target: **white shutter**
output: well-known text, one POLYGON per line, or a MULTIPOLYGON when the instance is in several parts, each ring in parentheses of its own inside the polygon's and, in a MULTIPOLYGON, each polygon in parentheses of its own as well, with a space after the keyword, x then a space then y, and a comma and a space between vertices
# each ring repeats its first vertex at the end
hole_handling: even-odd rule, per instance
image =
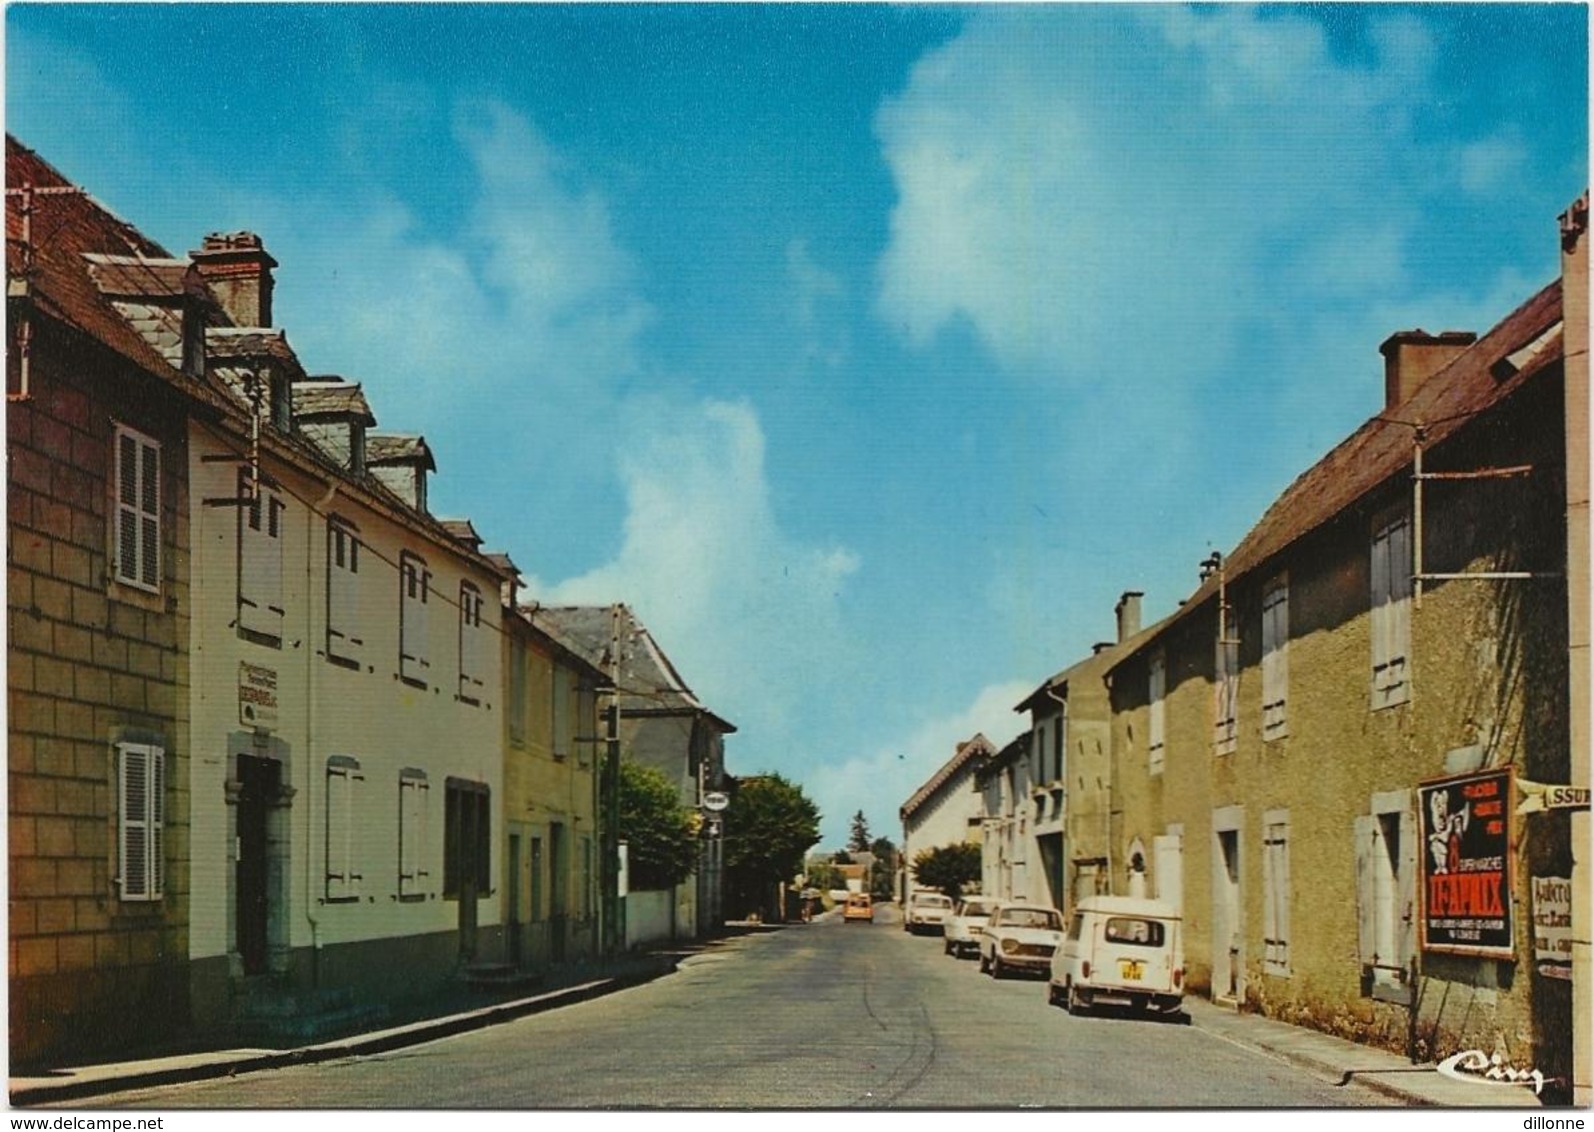
POLYGON ((428 665, 427 658, 427 615, 429 574, 421 560, 407 555, 402 561, 401 572, 401 675, 408 679, 425 682, 428 665))
POLYGON ((1395 959, 1403 969, 1408 969, 1417 952, 1416 940, 1418 921, 1417 905, 1419 880, 1417 855, 1419 834, 1414 816, 1410 811, 1401 811, 1399 821, 1400 855, 1396 885, 1396 901, 1395 905, 1397 941, 1397 955, 1395 959))
POLYGON ((429 785, 425 778, 408 773, 400 777, 400 844, 399 848, 400 896, 420 895, 424 888, 424 881, 429 875, 425 865, 426 858, 428 811, 427 802, 429 785))
POLYGON ((1410 626, 1410 600, 1412 593, 1412 561, 1410 520, 1402 518, 1391 530, 1389 544, 1390 589, 1391 599, 1388 626, 1387 660, 1389 667, 1388 685, 1393 689, 1404 689, 1407 681, 1407 659, 1409 652, 1410 626))
POLYGON ((1267 825, 1264 834, 1262 859, 1263 873, 1263 915, 1264 965, 1270 968, 1275 964, 1277 957, 1276 949, 1278 937, 1276 921, 1275 850, 1273 826, 1267 825))
POLYGON ((151 901, 161 899, 164 882, 164 752, 160 747, 142 744, 117 744, 118 778, 118 875, 121 899, 129 901, 151 901))
POLYGON ((1164 657, 1159 654, 1151 659, 1149 671, 1149 721, 1148 725, 1149 767, 1150 773, 1156 774, 1162 771, 1164 751, 1164 708, 1165 676, 1164 657))
POLYGON ((1377 850, 1377 819, 1370 815, 1359 815, 1354 818, 1353 829, 1355 852, 1356 904, 1358 933, 1358 957, 1360 966, 1365 970, 1373 965, 1376 948, 1374 854, 1377 850))
POLYGON ((364 643, 358 625, 359 540, 351 531, 334 524, 328 526, 328 650, 331 655, 347 660, 359 660, 364 643))
POLYGON ((1389 654, 1388 605, 1390 595, 1389 580, 1389 542, 1387 530, 1381 530, 1374 537, 1371 548, 1370 577, 1370 610, 1374 683, 1375 692, 1381 692, 1387 687, 1389 654))
POLYGON ((239 627, 245 630, 280 640, 282 633, 283 611, 282 586, 282 533, 284 504, 262 486, 254 503, 241 507, 239 535, 239 627))
POLYGON ((1155 867, 1156 895, 1158 899, 1171 905, 1176 909, 1182 908, 1182 838, 1177 835, 1154 836, 1153 847, 1155 867))
POLYGON ((114 432, 116 492, 114 574, 119 582, 154 591, 159 589, 160 509, 159 484, 159 446, 153 440, 119 425, 114 432))
POLYGON ((348 867, 346 835, 350 788, 350 781, 345 768, 329 765, 327 773, 325 825, 326 885, 325 895, 328 900, 340 899, 347 894, 348 867))

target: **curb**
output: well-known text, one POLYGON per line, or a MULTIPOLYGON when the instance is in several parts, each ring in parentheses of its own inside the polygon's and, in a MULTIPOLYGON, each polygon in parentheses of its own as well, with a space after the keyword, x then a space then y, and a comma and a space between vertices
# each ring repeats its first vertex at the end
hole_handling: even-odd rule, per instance
POLYGON ((159 1086, 234 1076, 241 1073, 305 1065, 354 1056, 368 1056, 447 1037, 585 1001, 653 981, 675 970, 679 961, 673 958, 638 969, 495 1005, 338 1040, 287 1050, 248 1053, 238 1057, 178 1066, 155 1067, 122 1075, 63 1081, 58 1084, 32 1084, 9 1091, 9 1104, 19 1106, 77 1099, 159 1086))

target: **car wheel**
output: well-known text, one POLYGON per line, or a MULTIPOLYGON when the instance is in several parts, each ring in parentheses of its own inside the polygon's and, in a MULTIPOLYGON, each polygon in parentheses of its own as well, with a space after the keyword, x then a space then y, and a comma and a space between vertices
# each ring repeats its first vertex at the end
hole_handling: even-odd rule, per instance
POLYGON ((943 953, 944 955, 949 956, 953 955, 953 947, 950 941, 944 942, 943 953))
POLYGON ((988 973, 990 968, 988 959, 987 959, 982 952, 979 957, 979 972, 983 974, 988 973))
POLYGON ((990 974, 995 979, 1001 979, 1005 977, 1006 970, 999 957, 993 954, 990 967, 990 974))
POLYGON ((1048 1006, 1056 1006, 1060 1004, 1061 1000, 1058 989, 1055 983, 1048 982, 1047 995, 1048 1006))
POLYGON ((1066 990, 1066 1007, 1069 1014, 1077 1016, 1084 1014, 1086 1009, 1082 998, 1069 980, 1066 990))

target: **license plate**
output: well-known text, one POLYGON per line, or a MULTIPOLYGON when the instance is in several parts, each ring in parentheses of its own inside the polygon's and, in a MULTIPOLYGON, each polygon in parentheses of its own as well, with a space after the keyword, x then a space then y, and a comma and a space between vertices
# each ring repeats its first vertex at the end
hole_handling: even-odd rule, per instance
POLYGON ((1137 960, 1120 960, 1120 966, 1121 976, 1127 980, 1141 980, 1144 975, 1144 962, 1137 960))

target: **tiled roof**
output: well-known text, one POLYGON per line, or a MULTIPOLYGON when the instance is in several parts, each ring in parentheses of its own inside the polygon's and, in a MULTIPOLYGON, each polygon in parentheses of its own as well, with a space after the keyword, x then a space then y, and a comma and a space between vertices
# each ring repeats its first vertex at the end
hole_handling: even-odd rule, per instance
POLYGON ((189 291, 188 273, 191 265, 185 260, 166 258, 151 258, 84 253, 83 258, 87 263, 90 277, 102 294, 119 297, 177 297, 189 291))
MULTIPOLYGON (((47 162, 7 134, 6 183, 9 189, 31 186, 40 190, 69 190, 36 193, 33 200, 32 235, 32 270, 28 291, 40 312, 73 326, 156 377, 178 387, 194 389, 200 384, 184 376, 162 352, 142 337, 116 309, 94 278, 85 255, 171 261, 169 253, 77 188, 47 162)), ((6 254, 8 279, 20 279, 24 272, 22 195, 6 194, 6 254)))
POLYGON ((293 412, 295 417, 313 417, 320 416, 355 417, 367 427, 375 426, 376 420, 359 384, 319 377, 294 384, 292 388, 293 412))
MULTIPOLYGON (((736 727, 705 707, 687 685, 652 636, 629 609, 622 604, 619 629, 622 657, 619 679, 622 710, 628 713, 700 712, 714 720, 724 733, 734 733, 736 727)), ((611 606, 528 607, 533 623, 607 672, 611 666, 610 646, 614 630, 611 606)))
MULTIPOLYGON (((1424 426, 1426 448, 1453 436, 1473 418, 1497 406, 1562 359, 1560 280, 1556 280, 1541 290, 1445 367, 1426 380, 1407 401, 1370 419, 1292 483, 1269 508, 1224 563, 1227 583, 1261 566, 1296 541, 1341 515, 1375 490, 1413 465, 1415 425, 1424 426)), ((1119 659, 1127 659, 1168 627, 1190 615, 1218 593, 1216 576, 1201 584, 1179 609, 1143 635, 1119 659)))
POLYGON ((900 815, 904 820, 910 816, 957 774, 965 769, 976 772, 982 762, 996 754, 996 748, 982 733, 978 733, 970 739, 958 745, 952 757, 901 806, 900 815))
POLYGON ((473 549, 479 549, 483 540, 468 519, 451 519, 445 518, 439 520, 442 527, 452 538, 468 545, 473 549))
POLYGON ((521 571, 508 554, 503 552, 491 552, 486 555, 487 559, 507 577, 520 578, 521 571))
POLYGON ((1162 628, 1162 624, 1158 623, 1140 631, 1124 641, 1112 644, 1102 650, 1078 661, 1055 674, 1029 694, 1013 708, 1015 712, 1031 711, 1039 703, 1052 703, 1046 693, 1048 689, 1056 690, 1066 699, 1067 694, 1066 687, 1070 680, 1077 678, 1089 667, 1104 673, 1119 660, 1132 654, 1139 646, 1162 628))
POLYGON ((366 459, 369 466, 420 461, 427 470, 436 470, 430 450, 422 436, 401 434, 371 433, 366 436, 366 459))

